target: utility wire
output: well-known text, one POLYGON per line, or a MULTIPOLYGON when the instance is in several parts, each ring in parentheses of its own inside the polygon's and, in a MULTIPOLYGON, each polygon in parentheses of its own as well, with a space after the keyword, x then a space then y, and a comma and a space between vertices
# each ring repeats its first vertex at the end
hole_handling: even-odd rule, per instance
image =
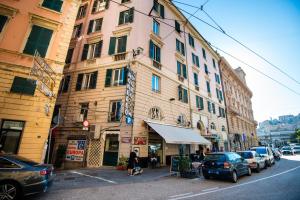
MULTIPOLYGON (((286 76, 295 82, 300 85, 300 81, 297 80, 279 67, 258 53, 247 46, 243 43, 232 36, 226 33, 216 22, 204 9, 200 9, 220 28, 218 29, 217 29, 211 25, 199 18, 195 16, 193 16, 193 17, 206 24, 222 33, 245 48, 260 58, 286 76)), ((188 6, 195 8, 202 8, 190 4, 184 3, 174 0, 171 1, 176 3, 188 6)), ((192 16, 193 14, 186 11, 185 10, 178 7, 177 8, 186 13, 192 16)))

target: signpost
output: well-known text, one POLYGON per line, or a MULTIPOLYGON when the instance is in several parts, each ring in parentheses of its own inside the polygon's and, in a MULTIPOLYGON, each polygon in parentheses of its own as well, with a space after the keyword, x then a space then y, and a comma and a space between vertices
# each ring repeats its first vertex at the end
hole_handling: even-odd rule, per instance
POLYGON ((83 122, 83 130, 88 130, 89 126, 89 122, 86 120, 84 121, 83 122))
POLYGON ((136 75, 128 66, 127 71, 128 69, 127 78, 126 92, 125 99, 125 109, 124 111, 126 119, 126 124, 133 124, 133 119, 134 105, 134 101, 136 85, 136 75))

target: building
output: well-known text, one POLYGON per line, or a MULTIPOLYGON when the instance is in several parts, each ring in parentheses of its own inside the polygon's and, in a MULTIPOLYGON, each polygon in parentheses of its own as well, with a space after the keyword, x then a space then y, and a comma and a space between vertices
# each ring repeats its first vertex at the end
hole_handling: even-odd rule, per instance
POLYGON ((224 90, 225 94, 225 99, 227 111, 227 115, 229 131, 229 139, 232 150, 244 150, 250 147, 258 144, 256 133, 257 122, 254 120, 251 100, 252 96, 252 92, 247 86, 245 77, 246 75, 244 71, 239 67, 237 69, 233 69, 223 56, 220 61, 220 68, 223 81, 224 90))
POLYGON ((72 32, 77 10, 81 1, 77 0, 59 1, 61 0, 27 0, 19 1, 1 0, 0 5, 0 149, 8 153, 15 153, 38 162, 43 162, 47 147, 47 141, 53 109, 54 109, 59 83, 61 79, 69 42, 72 32))
POLYGON ((98 167, 102 165, 116 165, 119 158, 129 156, 130 151, 137 149, 142 160, 146 161, 150 153, 156 153, 162 165, 170 164, 171 156, 182 154, 194 153, 200 149, 210 148, 215 151, 228 149, 225 107, 218 64, 219 56, 205 41, 198 31, 170 1, 118 1, 88 0, 82 2, 78 12, 64 70, 64 78, 61 85, 54 116, 60 116, 61 124, 54 134, 55 144, 53 154, 53 161, 58 159, 57 151, 67 147, 65 168, 86 166, 91 167, 98 167), (135 73, 134 85, 129 84, 127 73, 135 73), (127 87, 134 87, 134 97, 125 92, 127 87), (71 151, 77 144, 83 144, 82 148, 71 151), (89 130, 82 125, 84 121, 89 123, 89 130))

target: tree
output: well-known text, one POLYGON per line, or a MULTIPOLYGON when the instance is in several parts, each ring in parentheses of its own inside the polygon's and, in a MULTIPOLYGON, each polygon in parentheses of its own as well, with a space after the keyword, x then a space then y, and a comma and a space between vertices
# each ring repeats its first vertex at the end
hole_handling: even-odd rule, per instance
POLYGON ((294 135, 296 140, 298 140, 299 143, 300 139, 300 130, 298 127, 295 131, 294 135))

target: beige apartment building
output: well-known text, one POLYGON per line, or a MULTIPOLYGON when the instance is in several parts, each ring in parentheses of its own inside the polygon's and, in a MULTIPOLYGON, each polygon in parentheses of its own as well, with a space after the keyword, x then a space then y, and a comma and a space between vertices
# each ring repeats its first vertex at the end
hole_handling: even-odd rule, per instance
POLYGON ((245 77, 246 75, 240 66, 234 70, 224 57, 221 57, 220 62, 220 69, 221 71, 224 89, 226 106, 227 110, 227 115, 229 136, 229 140, 232 150, 245 150, 252 146, 258 145, 257 135, 256 134, 257 123, 254 119, 251 99, 253 94, 247 85, 245 77))
POLYGON ((62 75, 66 55, 74 24, 77 11, 81 1, 77 0, 24 0, 20 1, 16 0, 1 0, 0 3, 0 150, 9 153, 14 153, 43 163, 47 147, 47 142, 52 114, 55 104, 58 88, 62 75))
POLYGON ((219 56, 205 41, 198 31, 170 1, 128 0, 107 1, 103 0, 87 0, 82 2, 78 12, 69 48, 58 98, 53 116, 60 121, 59 127, 54 131, 53 138, 54 145, 52 160, 54 162, 59 159, 61 150, 66 148, 64 168, 83 167, 98 167, 104 165, 116 165, 120 157, 128 157, 131 150, 137 150, 142 163, 146 163, 149 155, 154 154, 159 157, 160 163, 164 165, 170 164, 171 156, 176 155, 194 153, 200 149, 218 151, 228 150, 227 127, 225 115, 225 107, 218 64, 219 56))

